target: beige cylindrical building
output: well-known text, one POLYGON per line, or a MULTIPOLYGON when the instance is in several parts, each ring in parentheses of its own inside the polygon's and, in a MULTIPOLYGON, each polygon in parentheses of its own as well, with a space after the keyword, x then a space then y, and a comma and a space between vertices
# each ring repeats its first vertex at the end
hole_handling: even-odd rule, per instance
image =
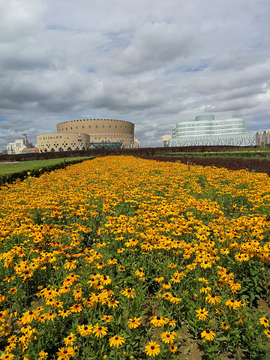
POLYGON ((90 134, 90 143, 109 142, 120 142, 126 147, 133 147, 134 143, 134 124, 130 122, 121 120, 107 119, 83 119, 79 120, 75 120, 63 122, 57 125, 57 129, 58 133, 66 132, 81 133, 90 134))
POLYGON ((83 119, 77 120, 68 121, 57 124, 57 133, 52 133, 42 134, 37 136, 37 142, 40 152, 66 151, 77 150, 85 150, 90 148, 101 147, 107 148, 112 147, 117 147, 132 148, 137 146, 134 139, 134 124, 128 121, 108 119, 83 119))

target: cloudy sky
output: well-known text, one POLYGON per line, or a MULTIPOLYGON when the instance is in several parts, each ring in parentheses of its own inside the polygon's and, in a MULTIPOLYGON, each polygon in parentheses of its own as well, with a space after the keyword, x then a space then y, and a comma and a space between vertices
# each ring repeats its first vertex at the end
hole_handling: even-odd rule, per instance
POLYGON ((196 115, 213 114, 219 119, 230 117, 245 117, 247 131, 270 130, 270 0, 76 0, 0 0, 0 150, 6 149, 7 143, 21 138, 21 134, 27 132, 29 140, 36 144, 36 134, 56 132, 56 124, 63 121, 86 118, 105 118, 126 120, 135 123, 135 136, 140 142, 141 147, 161 146, 161 139, 164 134, 170 134, 173 125, 180 121, 194 120, 196 115))

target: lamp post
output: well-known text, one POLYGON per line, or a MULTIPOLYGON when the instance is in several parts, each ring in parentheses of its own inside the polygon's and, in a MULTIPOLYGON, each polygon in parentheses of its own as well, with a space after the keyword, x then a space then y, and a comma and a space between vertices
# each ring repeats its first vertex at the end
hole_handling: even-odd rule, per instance
POLYGON ((82 141, 81 134, 78 134, 79 148, 81 151, 81 143, 82 141))

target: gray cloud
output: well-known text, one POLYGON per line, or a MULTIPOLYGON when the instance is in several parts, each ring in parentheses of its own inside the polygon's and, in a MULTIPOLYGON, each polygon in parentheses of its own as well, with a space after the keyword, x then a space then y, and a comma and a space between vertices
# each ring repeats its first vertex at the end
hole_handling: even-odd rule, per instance
POLYGON ((164 22, 160 23, 154 22, 156 23, 148 23, 137 29, 134 34, 129 45, 123 50, 112 50, 112 56, 116 59, 111 69, 120 75, 134 74, 159 68, 164 66, 168 63, 173 61, 179 57, 185 57, 189 55, 196 44, 196 33, 192 30, 188 28, 182 28, 174 24, 169 24, 164 22))
POLYGON ((219 4, 214 0, 195 0, 191 2, 182 2, 175 0, 138 0, 134 2, 122 0, 95 2, 80 0, 80 5, 71 0, 23 0, 5 0, 0 3, 0 121, 0 150, 5 149, 7 143, 21 137, 21 132, 29 132, 30 141, 36 143, 36 134, 56 131, 56 124, 63 121, 88 117, 99 117, 120 119, 135 122, 135 134, 142 146, 160 146, 162 135, 170 133, 172 125, 179 121, 193 120, 196 115, 212 112, 218 118, 237 116, 246 117, 247 129, 269 128, 270 81, 269 26, 270 3, 266 0, 229 0, 219 4))

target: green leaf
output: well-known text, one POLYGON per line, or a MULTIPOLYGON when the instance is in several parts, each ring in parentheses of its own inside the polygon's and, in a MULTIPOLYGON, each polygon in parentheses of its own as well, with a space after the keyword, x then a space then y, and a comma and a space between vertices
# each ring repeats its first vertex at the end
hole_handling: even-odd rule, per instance
POLYGON ((220 341, 224 341, 228 340, 228 338, 224 336, 222 337, 217 338, 214 340, 220 341))

